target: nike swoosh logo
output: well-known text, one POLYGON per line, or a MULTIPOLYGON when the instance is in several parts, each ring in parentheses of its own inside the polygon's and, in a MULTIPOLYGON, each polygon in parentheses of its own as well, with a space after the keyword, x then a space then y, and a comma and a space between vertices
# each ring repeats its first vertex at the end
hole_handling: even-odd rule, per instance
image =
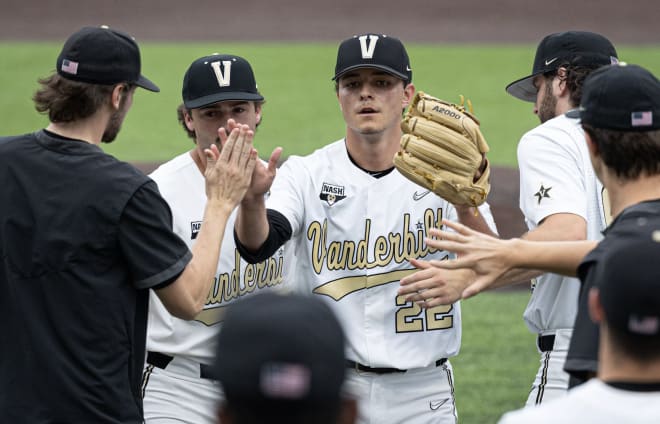
POLYGON ((545 59, 547 60, 545 60, 545 64, 546 66, 551 64, 559 58, 557 57, 554 58, 550 60, 545 59))
POLYGON ((414 201, 418 201, 430 193, 430 190, 425 190, 427 191, 416 191, 413 195, 413 199, 414 201))
POLYGON ((430 401, 429 405, 431 410, 436 410, 438 409, 448 401, 448 399, 443 399, 445 400, 434 401, 430 401))
POLYGON ((411 67, 410 69, 409 65, 406 66, 406 71, 411 71, 411 67))

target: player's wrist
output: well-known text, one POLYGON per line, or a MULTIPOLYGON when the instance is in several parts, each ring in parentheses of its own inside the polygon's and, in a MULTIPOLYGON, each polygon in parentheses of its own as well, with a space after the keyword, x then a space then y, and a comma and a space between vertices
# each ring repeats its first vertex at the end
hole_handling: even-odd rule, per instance
POLYGON ((505 247, 503 256, 506 261, 509 270, 515 268, 520 267, 524 267, 525 264, 523 255, 520 253, 525 251, 525 241, 520 238, 514 238, 507 240, 502 240, 503 244, 505 247))
POLYGON ((476 216, 478 215, 478 210, 476 207, 466 204, 459 205, 453 204, 454 207, 459 216, 459 221, 461 215, 476 216))
POLYGON ((241 207, 248 210, 256 210, 265 208, 265 199, 263 193, 259 194, 255 193, 247 192, 242 199, 240 203, 241 207))
POLYGON ((221 198, 211 197, 207 199, 206 210, 207 213, 215 216, 220 215, 224 216, 230 214, 233 210, 235 206, 233 203, 221 198))

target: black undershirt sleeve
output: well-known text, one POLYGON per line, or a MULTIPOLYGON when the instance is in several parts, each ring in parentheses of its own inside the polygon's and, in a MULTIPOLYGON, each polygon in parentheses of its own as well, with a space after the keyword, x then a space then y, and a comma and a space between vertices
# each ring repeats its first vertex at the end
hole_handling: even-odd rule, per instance
POLYGON ((235 230, 234 231, 234 238, 237 249, 243 259, 252 264, 266 260, 271 256, 286 242, 292 237, 292 228, 287 218, 278 211, 267 209, 266 213, 269 226, 269 232, 267 238, 258 250, 253 252, 247 249, 239 240, 235 230))

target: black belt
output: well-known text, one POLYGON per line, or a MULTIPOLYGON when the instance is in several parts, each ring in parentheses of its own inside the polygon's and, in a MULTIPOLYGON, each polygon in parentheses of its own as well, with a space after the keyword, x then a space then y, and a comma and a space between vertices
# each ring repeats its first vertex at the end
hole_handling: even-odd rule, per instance
MULTIPOLYGON (((346 364, 347 368, 355 369, 356 371, 363 372, 369 372, 379 374, 400 373, 404 373, 408 371, 403 369, 383 367, 370 367, 356 362, 351 360, 346 360, 346 364)), ((436 367, 443 365, 447 362, 447 358, 441 358, 434 363, 436 367)))
POLYGON ((550 334, 552 335, 539 335, 537 339, 537 343, 538 347, 541 352, 548 352, 553 350, 554 346, 555 338, 555 334, 550 334))
MULTIPOLYGON (((159 352, 155 352, 149 351, 147 354, 147 358, 146 362, 149 364, 162 369, 166 369, 167 365, 175 358, 173 356, 167 355, 159 352)), ((199 377, 206 379, 214 379, 213 374, 212 367, 209 365, 199 363, 199 377)))

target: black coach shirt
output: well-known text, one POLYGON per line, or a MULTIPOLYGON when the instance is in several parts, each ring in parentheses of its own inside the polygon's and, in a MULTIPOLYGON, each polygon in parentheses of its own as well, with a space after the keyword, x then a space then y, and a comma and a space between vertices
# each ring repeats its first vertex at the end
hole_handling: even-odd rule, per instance
POLYGON ((572 381, 573 385, 583 382, 589 373, 596 373, 598 364, 599 326, 590 319, 588 309, 588 295, 590 288, 597 285, 594 271, 605 252, 623 241, 649 234, 655 230, 660 229, 660 199, 644 202, 629 207, 622 211, 604 232, 605 236, 593 251, 586 256, 578 268, 578 276, 582 283, 579 299, 578 310, 564 369, 573 377, 572 381))
POLYGON ((60 138, 44 130, 33 134, 0 139, 0 333, 0 423, 142 423, 142 406, 139 385, 144 358, 149 288, 173 281, 183 270, 192 256, 187 247, 171 230, 171 213, 153 181, 133 167, 106 154, 97 146, 80 141, 60 138))

